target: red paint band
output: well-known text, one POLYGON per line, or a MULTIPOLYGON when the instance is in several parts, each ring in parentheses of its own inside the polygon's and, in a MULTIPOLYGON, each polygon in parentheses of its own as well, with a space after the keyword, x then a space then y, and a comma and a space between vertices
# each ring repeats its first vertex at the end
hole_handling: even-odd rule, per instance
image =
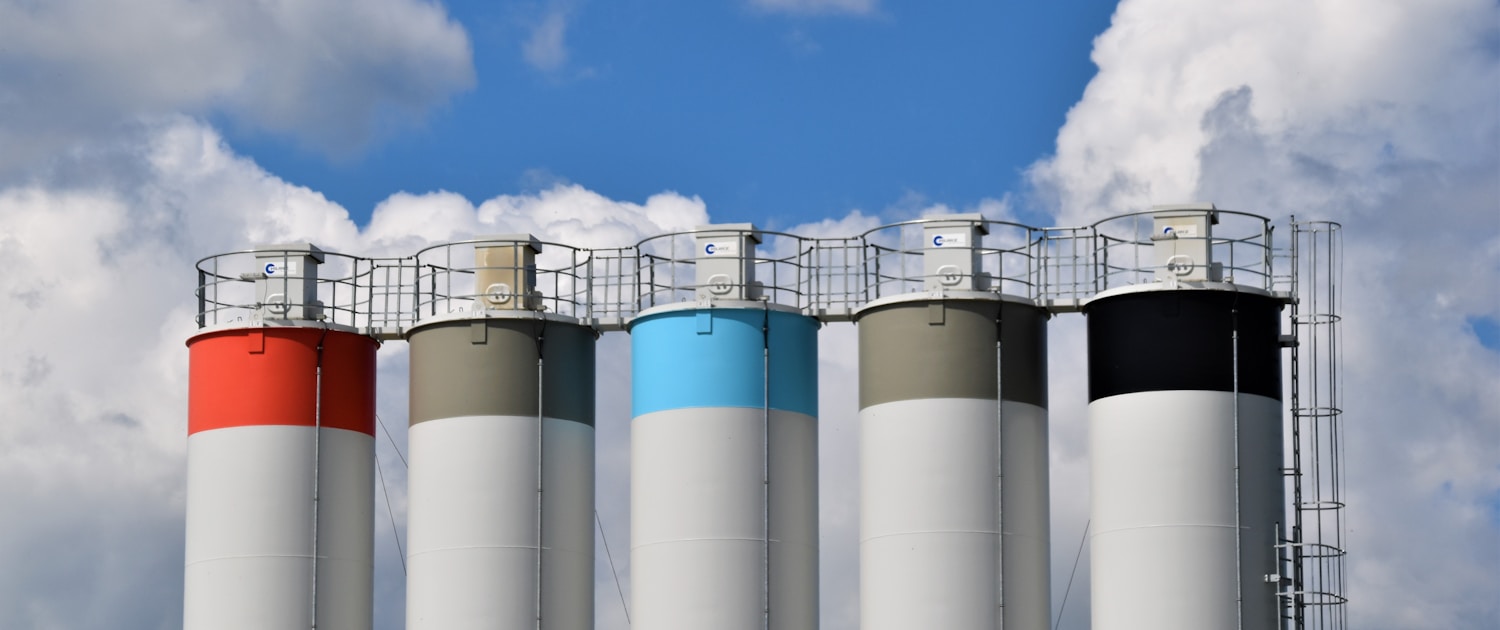
POLYGON ((379 344, 370 337, 353 333, 313 328, 289 327, 256 327, 216 331, 195 336, 188 341, 190 366, 188 432, 247 426, 316 426, 320 414, 322 427, 343 429, 375 435, 375 354, 379 344), (322 342, 321 406, 314 403, 318 390, 318 345, 322 342))

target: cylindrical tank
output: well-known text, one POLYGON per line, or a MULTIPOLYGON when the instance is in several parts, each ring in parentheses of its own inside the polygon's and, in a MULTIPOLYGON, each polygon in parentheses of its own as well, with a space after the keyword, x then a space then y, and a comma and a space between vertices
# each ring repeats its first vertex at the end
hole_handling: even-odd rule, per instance
POLYGON ((567 318, 525 310, 489 311, 487 315, 422 323, 410 330, 410 390, 407 627, 413 630, 483 629, 587 629, 593 625, 594 391, 595 333, 567 318))
POLYGON ((1284 521, 1279 320, 1280 301, 1262 291, 1212 281, 1197 289, 1173 289, 1155 283, 1106 291, 1085 304, 1088 334, 1092 498, 1091 553, 1092 627, 1096 630, 1145 628, 1189 630, 1228 628, 1271 630, 1279 627, 1276 587, 1278 529, 1284 521))
POLYGON ((730 302, 739 305, 708 308, 665 306, 645 311, 631 323, 633 386, 631 509, 632 622, 636 630, 714 630, 809 629, 818 626, 817 387, 816 320, 766 303, 730 302))
POLYGON ((1046 312, 1019 298, 930 299, 905 297, 873 303, 856 315, 859 330, 861 451, 861 627, 867 629, 945 628, 994 630, 1002 620, 1008 630, 1046 628, 1050 614, 1048 544, 1048 475, 1046 401, 1046 312))
POLYGON ((376 341, 363 335, 322 327, 289 325, 230 328, 199 333, 188 341, 190 359, 184 629, 219 630, 314 627, 331 630, 369 630, 372 624, 373 452, 376 341))

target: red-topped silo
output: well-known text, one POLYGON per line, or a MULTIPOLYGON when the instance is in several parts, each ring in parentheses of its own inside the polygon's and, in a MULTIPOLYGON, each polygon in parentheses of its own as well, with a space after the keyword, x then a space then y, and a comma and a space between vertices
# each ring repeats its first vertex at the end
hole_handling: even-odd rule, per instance
POLYGON ((328 321, 319 297, 319 269, 327 255, 309 243, 260 247, 252 252, 213 257, 200 264, 201 331, 187 341, 190 355, 184 629, 221 630, 311 627, 326 629, 368 630, 372 624, 373 454, 376 340, 328 321), (231 299, 234 287, 242 290, 238 300, 231 299))

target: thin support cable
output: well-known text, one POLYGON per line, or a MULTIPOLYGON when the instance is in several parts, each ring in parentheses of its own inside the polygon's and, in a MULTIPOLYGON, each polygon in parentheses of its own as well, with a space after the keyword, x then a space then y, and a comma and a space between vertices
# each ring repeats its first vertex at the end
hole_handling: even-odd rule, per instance
POLYGON ((398 552, 398 556, 403 571, 403 575, 407 575, 404 550, 399 535, 392 505, 378 455, 378 451, 375 452, 375 460, 377 476, 384 496, 388 514, 392 528, 393 536, 398 552))
POLYGON ((401 462, 404 468, 409 468, 409 465, 405 457, 400 450, 394 439, 386 426, 380 418, 378 414, 375 415, 377 425, 381 428, 401 462))
POLYGON ((1057 630, 1064 613, 1066 609, 1066 605, 1077 570, 1079 561, 1086 542, 1089 529, 1091 526, 1091 518, 1086 523, 1078 550, 1075 555, 1075 559, 1063 599, 1060 605, 1057 618, 1054 621, 1053 630, 1057 630))
POLYGON ((617 589, 627 623, 630 624, 630 619, 627 602, 623 593, 623 589, 615 566, 602 522, 597 508, 594 512, 595 518, 606 553, 606 557, 617 589))

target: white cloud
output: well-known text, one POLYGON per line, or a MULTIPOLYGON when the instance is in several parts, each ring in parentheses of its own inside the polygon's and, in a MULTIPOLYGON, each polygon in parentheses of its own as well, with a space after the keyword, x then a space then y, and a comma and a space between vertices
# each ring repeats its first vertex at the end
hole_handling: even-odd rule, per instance
POLYGON ((523 55, 528 64, 543 72, 553 72, 561 69, 568 63, 569 55, 566 40, 566 34, 571 13, 562 7, 553 7, 531 28, 530 35, 522 46, 523 55))
MULTIPOLYGON (((433 5, 394 0, 350 5, 336 21, 329 6, 256 5, 226 15, 180 0, 159 0, 127 9, 70 2, 0 6, 0 138, 7 160, 42 162, 24 182, 0 191, 0 502, 8 506, 0 546, 0 626, 37 628, 173 627, 180 616, 186 337, 193 331, 193 259, 257 242, 303 240, 366 255, 404 254, 425 243, 497 232, 523 232, 583 246, 612 246, 710 221, 704 201, 666 191, 639 203, 612 200, 578 185, 555 183, 537 192, 473 202, 448 192, 396 193, 381 204, 364 230, 318 192, 290 184, 232 152, 211 128, 170 111, 226 111, 249 125, 310 135, 326 147, 365 137, 386 108, 425 108, 470 81, 467 37, 433 5)), ((1470 317, 1500 318, 1500 157, 1496 9, 1490 2, 1275 2, 1229 7, 1163 0, 1126 0, 1094 51, 1100 71, 1060 132, 1056 156, 1035 166, 1032 180, 1070 224, 1162 202, 1204 198, 1254 212, 1343 219, 1347 227, 1345 366, 1352 536, 1351 613, 1356 627, 1489 627, 1500 614, 1494 601, 1500 440, 1500 361, 1467 328, 1470 317)), ((833 324, 821 335, 824 628, 852 628, 857 612, 853 327, 833 324)), ((1054 607, 1058 604, 1087 514, 1087 455, 1080 379, 1061 376, 1084 372, 1081 318, 1063 315, 1052 323, 1054 607)), ((605 402, 599 421, 600 510, 628 596, 628 409, 605 402)), ((379 413, 403 450, 406 376, 402 343, 381 350, 379 413)), ((401 627, 402 583, 387 523, 376 529, 380 628, 401 627)), ((613 334, 600 341, 600 400, 624 401, 629 387, 628 338, 613 334)), ((596 597, 601 627, 625 628, 601 546, 596 597)), ((881 221, 857 213, 788 230, 833 237, 862 231, 881 221)), ((400 529, 404 529, 404 473, 384 437, 378 443, 400 529)), ((875 2, 769 2, 766 10, 861 13, 876 11, 875 2)), ((1087 552, 1062 627, 1087 626, 1087 552)), ((909 219, 935 207, 915 196, 890 212, 909 219)), ((975 208, 1001 219, 1013 211, 1008 202, 990 200, 975 208)))
MULTIPOLYGON (((532 232, 543 238, 588 245, 617 246, 633 243, 644 235, 685 229, 708 221, 703 201, 666 192, 639 203, 614 201, 579 186, 560 184, 533 195, 501 196, 476 206, 453 193, 397 194, 380 204, 370 225, 361 231, 344 210, 314 191, 287 183, 230 150, 214 130, 189 118, 170 118, 136 128, 130 135, 74 153, 33 184, 0 188, 0 328, 0 501, 11 506, 0 539, 0 626, 40 628, 170 627, 180 624, 186 365, 184 342, 194 329, 194 261, 203 255, 246 248, 255 243, 309 240, 338 252, 405 255, 433 241, 500 232, 532 232), (77 173, 115 173, 113 177, 81 182, 77 173)), ((406 367, 404 344, 392 343, 381 351, 379 414, 404 451, 406 367)), ((386 515, 381 513, 376 551, 379 628, 400 628, 402 581, 386 515)), ((601 353, 601 393, 626 400, 628 355, 616 341, 601 353)), ((404 530, 404 470, 382 434, 379 450, 399 529, 404 530)), ((601 444, 601 468, 627 461, 626 419, 610 417, 619 434, 601 444)), ((622 499, 601 501, 600 511, 616 526, 626 512, 622 499)), ((610 532, 617 554, 629 546, 626 534, 610 532)), ((618 608, 616 599, 603 599, 600 610, 618 608)))
POLYGON ((492 225, 535 226, 538 235, 545 234, 550 240, 582 247, 618 247, 634 243, 645 236, 690 229, 710 222, 705 203, 697 197, 685 197, 674 192, 663 192, 649 197, 644 204, 614 201, 575 184, 558 184, 534 195, 503 195, 486 201, 477 209, 480 220, 492 225))
MULTIPOLYGON (((1344 223, 1344 399, 1349 493, 1351 625, 1365 628, 1490 627, 1500 616, 1493 594, 1500 591, 1497 502, 1500 497, 1500 392, 1500 356, 1481 345, 1466 324, 1470 318, 1500 318, 1500 105, 1493 86, 1500 85, 1500 9, 1488 1, 1464 0, 1419 3, 1342 1, 1205 4, 1174 0, 1125 0, 1092 54, 1099 71, 1059 132, 1056 155, 1033 166, 1030 178, 1064 224, 1077 224, 1159 203, 1205 200, 1266 216, 1333 219, 1344 223)), ((1082 434, 1054 441, 1054 457, 1066 457, 1082 434)), ((1054 537, 1054 561, 1066 556, 1058 546, 1067 541, 1054 537)), ((1054 415, 1054 436, 1069 421, 1054 415)))
MULTIPOLYGON (((1203 6, 1184 0, 1128 0, 1119 6, 1111 28, 1097 38, 1092 58, 1100 68, 1058 136, 1056 156, 1034 166, 1033 176, 1046 190, 1058 194, 1067 219, 1099 218, 1124 206, 1143 206, 1161 200, 1181 200, 1195 192, 1200 170, 1196 155, 1210 139, 1203 118, 1222 97, 1248 86, 1255 94, 1247 112, 1268 135, 1326 133, 1344 143, 1387 139, 1413 160, 1427 160, 1494 133, 1493 92, 1475 88, 1496 82, 1492 16, 1481 15, 1493 8, 1479 0, 1453 0, 1421 4, 1327 0, 1311 3, 1282 0, 1235 7, 1203 6)), ((1346 144, 1326 147, 1352 168, 1371 169, 1381 154, 1380 143, 1355 150, 1346 144)), ((1305 142, 1305 150, 1321 148, 1305 142)))
MULTIPOLYGON (((354 226, 345 210, 309 189, 286 183, 230 150, 214 130, 188 118, 169 118, 135 128, 132 134, 73 154, 34 185, 0 188, 0 263, 11 271, 0 278, 0 346, 0 402, 8 415, 0 430, 0 499, 28 508, 10 516, 0 542, 0 562, 22 569, 0 584, 0 625, 43 628, 172 627, 180 616, 186 340, 193 329, 192 261, 207 253, 240 249, 257 242, 310 240, 333 250, 372 255, 402 255, 431 243, 496 233, 530 232, 548 240, 594 247, 627 245, 647 235, 683 230, 711 222, 703 201, 665 191, 639 203, 613 200, 575 184, 557 183, 534 194, 498 196, 477 205, 453 193, 394 194, 378 206, 367 228, 354 226), (80 173, 116 173, 103 181, 80 181, 80 173)), ((821 389, 826 628, 850 628, 857 617, 857 422, 853 326, 835 324, 822 334, 821 389)), ((380 353, 378 412, 395 445, 382 432, 376 444, 387 488, 377 492, 377 627, 399 629, 404 613, 403 581, 385 506, 388 491, 399 533, 405 530, 405 473, 397 451, 405 451, 406 346, 390 342, 380 353)), ((615 333, 599 342, 599 508, 627 596, 629 592, 628 443, 629 338, 615 333)), ((618 595, 600 546, 596 597, 600 627, 624 628, 618 595)), ((809 236, 846 236, 875 227, 881 220, 858 212, 790 229, 809 236)), ((1002 208, 996 201, 975 209, 1002 208)))
POLYGON ((182 344, 193 325, 194 254, 241 246, 246 238, 278 239, 319 230, 328 242, 354 233, 343 213, 312 192, 273 179, 252 164, 228 154, 217 136, 188 121, 161 124, 117 145, 98 147, 57 170, 62 173, 93 170, 140 175, 131 185, 73 183, 70 176, 0 190, 0 259, 10 272, 0 277, 0 402, 0 501, 14 506, 0 542, 0 562, 11 568, 0 581, 0 623, 13 628, 170 627, 180 614, 182 482, 186 366, 182 344))
POLYGON ((763 11, 799 15, 841 14, 852 15, 872 15, 879 9, 878 0, 747 0, 753 8, 763 11))
POLYGON ((0 1, 0 131, 0 174, 85 139, 112 132, 140 117, 175 113, 222 114, 244 127, 289 134, 320 149, 340 153, 359 149, 392 124, 411 120, 474 82, 470 44, 463 27, 450 20, 440 5, 418 0, 323 0, 312 2, 205 3, 188 0, 151 0, 127 3, 81 0, 30 2, 0 1))

